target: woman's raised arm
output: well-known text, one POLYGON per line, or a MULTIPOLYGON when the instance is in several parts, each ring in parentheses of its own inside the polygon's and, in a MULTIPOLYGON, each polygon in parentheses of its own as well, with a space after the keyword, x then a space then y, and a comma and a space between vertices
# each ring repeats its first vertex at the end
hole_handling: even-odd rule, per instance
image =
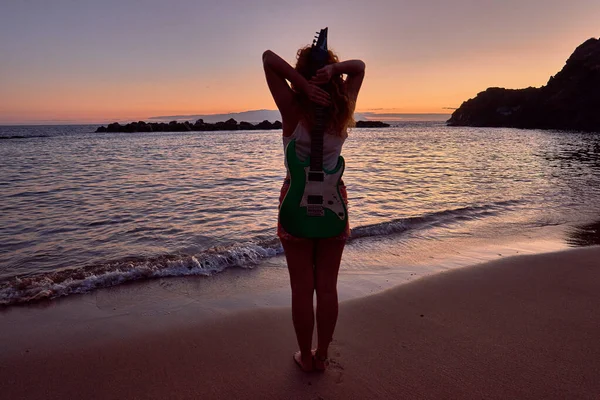
POLYGON ((346 61, 330 64, 318 70, 315 76, 311 78, 311 83, 318 85, 324 84, 330 81, 333 76, 345 74, 347 75, 345 82, 347 93, 354 102, 356 100, 365 75, 365 63, 360 60, 348 60, 346 61))
POLYGON ((365 63, 361 60, 348 60, 334 64, 333 63, 335 73, 340 74, 346 74, 347 76, 345 83, 348 95, 356 102, 365 74, 365 63))
POLYGON ((268 50, 263 53, 263 65, 268 86, 275 102, 284 119, 289 116, 293 115, 295 111, 294 93, 286 81, 290 81, 296 91, 305 93, 313 102, 326 106, 329 105, 329 94, 316 86, 310 83, 297 71, 284 60, 272 51, 268 50))

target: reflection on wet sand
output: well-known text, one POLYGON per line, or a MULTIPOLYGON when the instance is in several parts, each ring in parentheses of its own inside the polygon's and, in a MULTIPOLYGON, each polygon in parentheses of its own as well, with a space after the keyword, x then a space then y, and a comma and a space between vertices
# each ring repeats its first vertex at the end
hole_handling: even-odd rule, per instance
POLYGON ((577 247, 600 245, 600 220, 592 223, 572 228, 567 231, 567 236, 565 240, 570 246, 577 247))

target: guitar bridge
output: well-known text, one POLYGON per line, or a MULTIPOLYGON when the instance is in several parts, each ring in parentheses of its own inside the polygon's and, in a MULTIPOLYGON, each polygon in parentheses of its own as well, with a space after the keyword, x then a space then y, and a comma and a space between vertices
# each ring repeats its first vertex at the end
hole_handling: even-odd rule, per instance
POLYGON ((309 204, 307 207, 307 215, 313 217, 323 217, 324 215, 324 209, 322 205, 313 204, 309 204))

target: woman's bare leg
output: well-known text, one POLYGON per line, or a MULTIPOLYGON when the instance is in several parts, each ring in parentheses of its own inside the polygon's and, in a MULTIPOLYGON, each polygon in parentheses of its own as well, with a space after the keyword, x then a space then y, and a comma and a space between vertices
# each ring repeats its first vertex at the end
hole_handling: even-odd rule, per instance
POLYGON ((314 270, 313 268, 315 243, 311 240, 289 240, 281 239, 282 244, 285 252, 290 278, 292 293, 292 317, 295 330, 300 351, 300 355, 295 355, 296 361, 299 361, 303 369, 308 371, 312 369, 312 359, 311 348, 314 325, 313 295, 314 291, 314 270))
MULTIPOLYGON (((332 239, 323 239, 318 241, 316 246, 315 263, 315 285, 317 297, 317 311, 316 315, 317 327, 318 345, 316 355, 316 362, 327 357, 328 348, 331 341, 337 320, 338 312, 337 279, 342 255, 345 244, 345 240, 332 239)), ((321 361, 320 365, 315 364, 317 368, 322 369, 326 366, 321 361)))

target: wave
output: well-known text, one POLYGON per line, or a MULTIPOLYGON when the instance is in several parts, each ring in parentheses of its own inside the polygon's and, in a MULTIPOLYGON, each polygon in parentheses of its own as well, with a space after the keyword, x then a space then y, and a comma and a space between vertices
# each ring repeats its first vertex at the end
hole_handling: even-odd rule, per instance
MULTIPOLYGON (((46 272, 29 276, 17 276, 0 281, 0 306, 5 306, 45 299, 51 299, 72 294, 85 293, 96 289, 109 287, 132 281, 165 277, 198 276, 210 276, 231 267, 252 268, 262 260, 281 254, 283 250, 277 238, 262 241, 241 243, 225 247, 221 246, 205 250, 195 255, 164 255, 156 257, 138 258, 130 258, 73 269, 46 272)), ((425 214, 421 216, 393 220, 371 225, 359 226, 353 229, 350 241, 364 238, 402 234, 408 231, 416 231, 474 220, 496 215, 500 212, 508 210, 519 202, 515 200, 447 210, 425 214)))
POLYGON ((367 237, 384 236, 398 234, 409 231, 422 230, 435 227, 446 226, 461 222, 475 220, 497 215, 498 213, 509 210, 513 206, 517 205, 521 202, 517 200, 507 200, 509 201, 495 202, 490 204, 469 206, 465 207, 434 212, 415 217, 403 218, 375 224, 362 226, 352 229, 351 240, 367 237))
POLYGON ((13 135, 9 136, 0 136, 0 140, 19 139, 39 138, 41 138, 50 137, 47 135, 13 135))
POLYGON ((198 275, 209 276, 230 267, 252 268, 262 259, 274 256, 282 252, 279 242, 275 240, 256 244, 250 243, 226 247, 215 247, 204 251, 196 255, 166 255, 149 258, 131 258, 74 269, 69 269, 43 273, 25 277, 16 277, 0 282, 0 305, 11 305, 45 299, 51 299, 72 294, 85 293, 95 289, 109 287, 137 280, 165 277, 188 276, 198 275))

